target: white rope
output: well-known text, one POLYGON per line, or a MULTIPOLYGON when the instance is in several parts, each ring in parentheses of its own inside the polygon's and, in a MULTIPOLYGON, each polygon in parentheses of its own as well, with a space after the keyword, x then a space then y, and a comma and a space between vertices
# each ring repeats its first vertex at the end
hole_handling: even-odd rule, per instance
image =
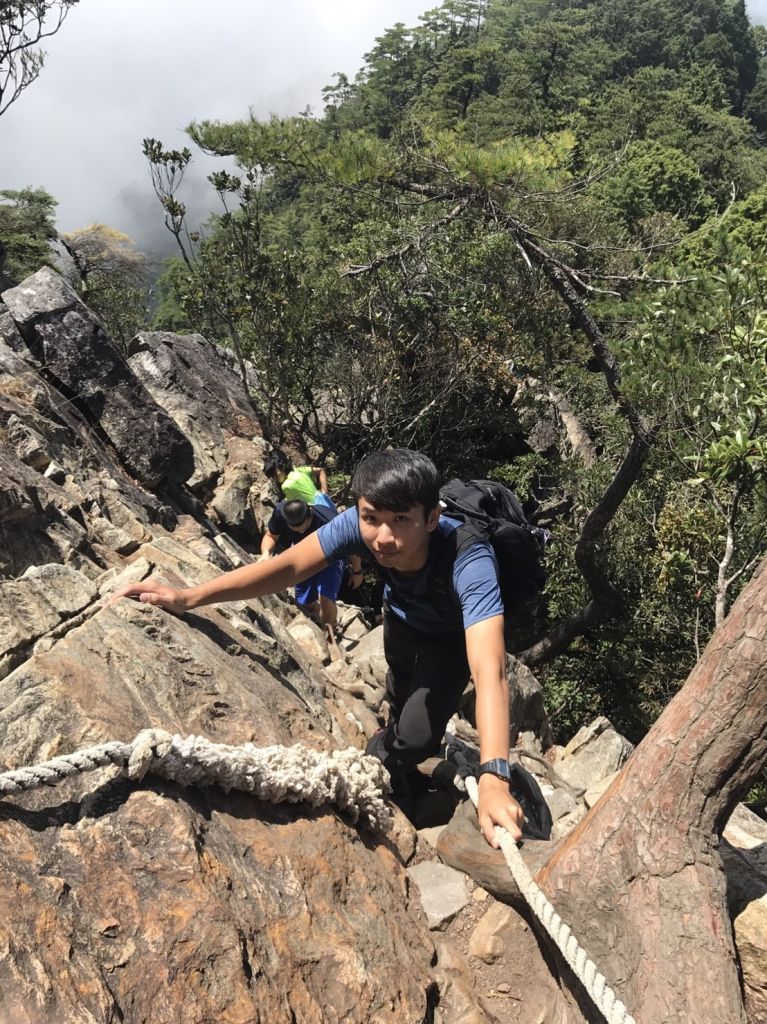
MULTIPOLYGON (((514 841, 505 828, 495 825, 495 834, 510 872, 520 892, 560 951, 567 962, 609 1024, 636 1024, 635 1020, 629 1013, 577 940, 570 928, 559 916, 548 899, 533 879, 514 841)), ((468 777, 465 781, 470 797, 476 808, 478 803, 478 787, 475 777, 468 777)))
POLYGON ((314 751, 300 745, 258 747, 251 743, 235 746, 214 743, 200 736, 179 737, 161 730, 149 729, 139 733, 131 743, 109 742, 57 757, 49 761, 0 774, 0 795, 23 792, 45 785, 53 785, 65 778, 110 764, 127 768, 128 777, 139 780, 149 771, 182 784, 215 784, 228 791, 234 789, 252 793, 259 799, 269 802, 306 802, 313 807, 332 802, 354 822, 361 819, 371 826, 386 831, 391 827, 391 816, 383 798, 389 787, 389 776, 379 759, 352 748, 325 753, 314 751))

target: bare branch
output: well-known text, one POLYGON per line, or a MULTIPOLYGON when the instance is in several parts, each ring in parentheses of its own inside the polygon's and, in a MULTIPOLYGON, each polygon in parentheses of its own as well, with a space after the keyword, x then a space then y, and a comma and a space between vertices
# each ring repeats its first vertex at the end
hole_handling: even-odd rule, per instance
POLYGON ((616 614, 625 604, 623 596, 607 577, 598 558, 598 544, 607 526, 640 473, 649 454, 653 440, 651 433, 649 436, 635 436, 621 464, 599 502, 587 517, 576 546, 575 561, 592 594, 591 600, 583 607, 559 623, 541 640, 516 656, 526 664, 534 667, 543 664, 565 650, 572 640, 610 615, 616 614))

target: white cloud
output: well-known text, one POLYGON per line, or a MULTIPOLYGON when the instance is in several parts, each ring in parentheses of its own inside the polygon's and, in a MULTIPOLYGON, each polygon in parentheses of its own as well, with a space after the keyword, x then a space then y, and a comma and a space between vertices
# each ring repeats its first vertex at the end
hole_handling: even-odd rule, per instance
MULTIPOLYGON (((258 115, 297 113, 308 106, 321 109, 321 90, 338 70, 353 76, 377 35, 399 19, 415 25, 420 14, 434 5, 425 0, 291 0, 147 0, 80 0, 58 34, 47 42, 48 58, 40 78, 0 120, 0 188, 44 185, 59 201, 59 227, 65 231, 96 221, 109 223, 147 243, 160 219, 140 147, 144 136, 158 137, 169 148, 185 145, 184 127, 194 119, 234 119, 246 116, 251 106, 258 115)), ((204 212, 205 190, 191 182, 200 214, 204 212)), ((196 157, 197 181, 210 170, 210 161, 196 157)))

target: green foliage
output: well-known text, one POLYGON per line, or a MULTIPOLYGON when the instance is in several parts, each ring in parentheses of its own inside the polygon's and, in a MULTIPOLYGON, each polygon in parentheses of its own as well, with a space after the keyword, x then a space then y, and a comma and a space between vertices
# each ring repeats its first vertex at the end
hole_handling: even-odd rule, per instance
POLYGON ((719 267, 737 262, 740 255, 748 259, 752 253, 767 253, 767 185, 763 185, 745 199, 732 203, 722 217, 713 217, 698 230, 690 234, 683 240, 678 249, 680 260, 688 263, 694 268, 706 268, 719 267))
POLYGON ((764 134, 767 130, 767 60, 762 58, 756 80, 753 88, 746 98, 744 105, 744 113, 760 133, 764 134))
POLYGON ((761 524, 767 490, 767 321, 763 307, 767 286, 767 267, 761 258, 742 258, 738 264, 718 271, 703 271, 677 285, 661 288, 647 304, 644 319, 626 340, 624 366, 630 387, 638 400, 663 418, 665 447, 681 472, 686 469, 684 512, 664 510, 657 530, 665 561, 662 588, 687 575, 698 590, 717 606, 717 621, 722 617, 731 598, 730 588, 766 548, 761 524), (693 498, 689 488, 697 488, 701 493, 693 498))
POLYGON ((764 414, 767 407, 767 315, 762 308, 767 287, 767 267, 759 260, 743 259, 739 265, 727 267, 720 273, 702 272, 682 284, 661 288, 649 304, 647 318, 626 342, 624 365, 636 397, 657 409, 660 404, 666 411, 670 432, 681 432, 683 456, 698 479, 716 482, 742 480, 765 473, 764 444, 767 434, 764 414))
POLYGON ((110 336, 121 349, 127 350, 129 343, 140 331, 149 329, 148 288, 132 284, 129 280, 112 277, 104 280, 96 292, 90 294, 87 299, 89 307, 101 317, 110 336))
POLYGON ((615 175, 609 178, 605 186, 605 198, 616 210, 629 231, 635 232, 646 218, 658 213, 669 213, 679 219, 683 225, 698 226, 712 212, 713 202, 706 193, 705 182, 695 163, 684 152, 652 142, 644 141, 632 144, 627 151, 625 162, 615 175))
POLYGON ((185 311, 186 291, 190 276, 186 266, 180 257, 172 257, 165 261, 164 267, 155 284, 158 300, 152 324, 153 330, 177 333, 186 333, 194 329, 192 321, 185 311))
POLYGON ((50 244, 57 236, 54 220, 54 213, 57 201, 43 189, 26 188, 21 190, 0 190, 0 271, 17 282, 51 262, 52 252, 50 244))
POLYGON ((523 504, 533 499, 538 488, 538 478, 545 471, 547 463, 544 457, 534 452, 515 458, 513 462, 493 467, 487 473, 487 478, 502 483, 514 491, 523 504))

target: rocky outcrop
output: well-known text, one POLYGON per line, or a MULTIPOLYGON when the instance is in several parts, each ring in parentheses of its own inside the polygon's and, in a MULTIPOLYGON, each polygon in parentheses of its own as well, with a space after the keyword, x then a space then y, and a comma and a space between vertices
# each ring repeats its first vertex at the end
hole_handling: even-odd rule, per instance
POLYGON ((112 445, 105 441, 104 432, 50 382, 31 359, 22 358, 11 346, 21 344, 9 313, 0 316, 0 573, 19 577, 29 566, 53 562, 70 565, 92 577, 121 562, 121 557, 149 537, 153 523, 170 528, 177 522, 175 513, 165 501, 140 486, 125 470, 112 445))
POLYGON ((192 491, 207 505, 208 511, 219 525, 241 542, 252 543, 273 502, 270 485, 261 472, 266 448, 254 407, 248 399, 239 380, 220 353, 200 335, 179 336, 163 332, 141 332, 128 348, 128 364, 149 392, 190 440, 193 449, 194 469, 187 482, 192 491))
MULTIPOLYGON (((403 865, 377 836, 363 836, 331 810, 315 811, 260 805, 251 798, 202 787, 191 791, 150 778, 134 785, 110 769, 4 802, 0 864, 3 946, 10 953, 0 960, 0 1006, 16 1020, 113 1020, 118 1013, 126 1020, 255 1020, 286 1021, 422 1020, 434 948, 409 902, 403 865), (22 956, 26 936, 32 935, 35 948, 22 956)), ((52 612, 34 628, 43 634, 24 663, 0 683, 0 739, 6 769, 111 738, 128 739, 147 724, 229 743, 288 744, 301 740, 317 750, 356 742, 356 729, 325 700, 321 682, 283 648, 282 658, 268 657, 280 627, 264 607, 204 611, 182 620, 128 601, 105 609, 82 578, 68 605, 79 611, 60 626, 62 600, 46 599, 52 612), (251 637, 236 627, 236 616, 251 618, 251 637)), ((132 576, 159 571, 172 582, 212 574, 203 560, 146 545, 127 571, 132 576)))
POLYGON ((157 404, 131 371, 95 316, 91 313, 61 276, 45 267, 17 287, 3 292, 3 300, 17 329, 5 341, 10 345, 18 344, 18 336, 24 341, 20 354, 33 363, 43 379, 54 386, 61 400, 72 404, 92 428, 113 450, 127 471, 148 488, 157 488, 164 482, 184 482, 193 472, 192 447, 188 439, 157 404))

